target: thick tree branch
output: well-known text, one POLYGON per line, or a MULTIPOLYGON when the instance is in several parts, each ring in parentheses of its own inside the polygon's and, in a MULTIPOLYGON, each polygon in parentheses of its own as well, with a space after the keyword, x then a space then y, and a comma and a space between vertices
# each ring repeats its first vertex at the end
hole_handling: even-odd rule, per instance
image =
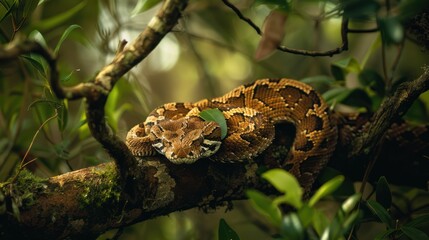
POLYGON ((362 158, 374 157, 375 146, 377 146, 380 142, 387 130, 392 124, 396 120, 401 116, 405 114, 411 105, 419 96, 421 94, 429 89, 429 67, 423 67, 423 73, 418 79, 400 84, 392 96, 386 98, 381 106, 372 118, 371 123, 366 125, 361 134, 354 142, 350 155, 351 158, 362 158))
MULTIPOLYGON (((64 88, 59 85, 55 56, 38 44, 33 42, 11 45, 0 49, 0 59, 11 59, 25 53, 37 53, 45 58, 51 69, 51 80, 52 88, 59 98, 73 99, 85 97, 87 101, 87 116, 90 129, 95 138, 100 141, 115 159, 116 164, 109 163, 76 171, 47 179, 37 179, 22 172, 15 182, 1 185, 0 198, 0 207, 7 209, 0 216, 0 238, 13 239, 25 238, 30 239, 91 238, 109 229, 125 226, 147 219, 177 211, 195 207, 212 208, 222 205, 227 201, 245 198, 244 189, 256 188, 267 193, 272 191, 261 181, 257 173, 259 169, 279 167, 287 155, 292 135, 289 126, 281 126, 277 128, 275 142, 262 154, 255 159, 243 164, 216 163, 205 160, 189 165, 174 165, 161 156, 136 159, 132 156, 124 144, 108 127, 104 119, 104 107, 107 96, 121 76, 147 56, 176 23, 187 1, 171 0, 166 2, 144 32, 127 47, 123 41, 112 63, 103 68, 91 82, 83 83, 71 88, 64 88), (20 203, 18 217, 10 213, 16 212, 17 203, 20 203), (132 194, 131 198, 123 196, 124 191, 132 194), (123 189, 132 186, 133 190, 123 189), (122 184, 125 180, 129 184, 122 184)), ((403 114, 420 93, 429 88, 429 70, 425 68, 424 73, 419 79, 401 85, 392 97, 388 98, 361 136, 355 141, 358 143, 352 151, 351 157, 361 157, 363 153, 367 156, 373 152, 372 144, 379 143, 384 133, 396 117, 403 114)), ((343 45, 333 52, 320 52, 328 56, 347 49, 347 20, 343 19, 342 31, 343 45)), ((342 153, 338 150, 333 157, 347 161, 348 152, 342 153)), ((316 52, 310 52, 309 56, 323 56, 316 52)))
MULTIPOLYGON (((289 125, 280 125, 276 130, 275 142, 258 157, 242 164, 216 163, 203 159, 193 164, 174 165, 162 156, 140 158, 137 167, 134 182, 138 188, 134 197, 137 201, 130 201, 122 196, 122 189, 118 181, 118 176, 115 164, 109 163, 68 173, 48 179, 41 180, 26 176, 25 172, 20 175, 15 183, 7 187, 13 194, 9 200, 4 202, 8 212, 12 213, 11 201, 17 199, 26 203, 20 209, 20 221, 11 214, 0 214, 0 239, 39 239, 78 238, 93 239, 101 233, 110 229, 122 227, 170 213, 192 208, 212 209, 224 205, 231 200, 244 199, 246 189, 256 188, 268 194, 273 192, 258 175, 261 170, 279 167, 286 157, 294 135, 293 127, 289 125)), ((421 178, 416 179, 416 169, 428 169, 423 166, 414 166, 416 161, 397 161, 393 159, 386 159, 384 165, 389 164, 389 171, 396 168, 400 172, 387 177, 391 183, 416 185, 420 186, 429 180, 429 172, 423 170, 421 178), (412 169, 406 173, 403 169, 412 169)), ((350 164, 344 151, 349 143, 340 143, 333 157, 332 167, 343 170, 350 164)), ((357 173, 359 169, 365 169, 364 163, 360 162, 360 167, 353 166, 351 180, 361 180, 363 172, 357 173)), ((399 149, 398 143, 392 142, 386 150, 399 149)), ((346 131, 352 125, 340 126, 340 132, 346 131)), ((409 152, 403 152, 405 157, 411 156, 409 152)), ((394 153, 391 157, 398 157, 394 153)))
POLYGON ((13 189, 12 199, 6 203, 8 211, 12 212, 11 201, 28 196, 25 200, 26 204, 20 208, 20 222, 15 216, 6 214, 0 215, 0 238, 11 239, 48 239, 69 238, 74 239, 84 237, 92 240, 101 233, 110 229, 128 225, 158 216, 186 209, 197 207, 205 209, 213 209, 223 205, 228 201, 245 198, 245 189, 256 188, 267 193, 272 192, 256 173, 261 169, 279 167, 288 152, 285 143, 289 141, 291 134, 283 134, 290 131, 290 126, 277 129, 279 136, 273 145, 263 154, 257 158, 242 164, 215 163, 205 159, 189 165, 185 164, 177 165, 171 163, 162 156, 139 158, 139 163, 134 171, 142 174, 136 174, 134 181, 139 190, 134 197, 137 201, 129 201, 121 196, 122 190, 118 182, 118 177, 115 164, 109 163, 68 173, 48 179, 42 180, 34 179, 22 173, 14 184, 9 185, 6 189, 13 189))

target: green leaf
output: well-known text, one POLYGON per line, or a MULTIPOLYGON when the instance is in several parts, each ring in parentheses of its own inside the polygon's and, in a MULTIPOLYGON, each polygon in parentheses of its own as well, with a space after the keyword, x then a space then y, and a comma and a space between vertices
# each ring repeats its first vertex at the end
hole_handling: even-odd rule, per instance
POLYGON ((353 89, 349 89, 344 87, 338 87, 329 90, 322 95, 322 96, 326 101, 328 104, 332 105, 336 103, 342 103, 350 106, 359 107, 363 107, 366 109, 371 109, 372 105, 372 100, 364 90, 357 88, 353 89))
POLYGON ((262 177, 268 181, 280 192, 285 193, 285 195, 280 197, 281 201, 277 201, 278 203, 282 202, 289 204, 297 209, 301 207, 302 203, 301 199, 303 192, 301 187, 296 179, 293 175, 286 171, 282 169, 272 169, 262 174, 262 177))
POLYGON ((152 8, 162 1, 163 0, 140 0, 135 7, 132 12, 132 14, 133 16, 140 13, 144 12, 152 8))
POLYGON ((221 138, 223 139, 226 137, 227 133, 227 127, 225 117, 221 111, 217 108, 213 108, 215 109, 207 109, 200 112, 200 114, 199 114, 202 119, 206 121, 213 121, 219 124, 219 125, 221 129, 221 138))
MULTIPOLYGON (((345 179, 341 185, 332 195, 337 196, 342 196, 340 197, 346 196, 350 196, 356 193, 353 183, 348 179, 345 179)), ((317 180, 320 184, 321 185, 337 176, 341 175, 343 174, 339 171, 330 167, 327 167, 323 169, 319 175, 317 180)))
POLYGON ((402 25, 397 18, 398 17, 388 17, 380 19, 379 19, 378 23, 380 30, 383 42, 389 44, 393 43, 396 44, 402 42, 404 38, 404 29, 402 25))
MULTIPOLYGON (((44 37, 41 32, 37 30, 33 30, 29 35, 29 39, 35 40, 36 41, 43 46, 47 48, 48 48, 47 42, 46 41, 44 37)), ((42 57, 41 59, 43 59, 42 57)))
POLYGON ((392 196, 387 179, 383 176, 379 178, 379 179, 376 186, 376 201, 381 204, 384 208, 388 209, 391 207, 392 201, 392 196))
POLYGON ((354 88, 356 89, 351 89, 350 93, 348 94, 346 98, 344 98, 342 102, 343 104, 355 107, 362 107, 368 110, 370 110, 372 107, 372 101, 367 92, 362 89, 358 88, 354 88))
POLYGON ((345 74, 352 72, 354 73, 358 73, 362 70, 359 64, 355 58, 349 57, 348 58, 342 59, 331 64, 331 71, 334 76, 335 80, 344 80, 345 78, 345 74))
POLYGON ((323 240, 333 240, 342 239, 340 238, 341 234, 341 226, 337 219, 334 218, 326 228, 325 228, 323 233, 320 239, 323 240))
POLYGON ((361 215, 360 211, 354 211, 349 215, 341 222, 342 224, 342 228, 343 232, 346 232, 353 228, 353 227, 357 221, 360 217, 361 215))
POLYGON ((305 233, 304 235, 304 230, 300 220, 298 216, 295 212, 288 213, 290 214, 285 215, 282 221, 281 228, 282 236, 286 239, 295 240, 299 240, 304 239, 305 233))
POLYGON ((43 62, 38 62, 42 60, 39 55, 30 54, 28 55, 21 55, 21 57, 22 57, 32 65, 41 75, 45 77, 45 70, 43 64, 43 62))
POLYGON ((312 223, 313 219, 314 212, 313 208, 309 207, 308 204, 304 204, 298 211, 299 219, 300 219, 302 224, 304 228, 306 228, 312 223))
POLYGON ((388 238, 389 236, 390 235, 396 232, 398 232, 398 230, 394 229, 390 229, 388 230, 387 230, 377 235, 374 239, 375 240, 384 240, 388 238))
POLYGON ((381 38, 381 34, 377 34, 377 36, 374 40, 369 48, 365 54, 365 55, 361 61, 361 68, 364 70, 367 63, 371 56, 375 53, 377 53, 377 51, 380 47, 382 42, 381 38))
POLYGON ((322 96, 326 101, 329 105, 331 105, 335 103, 340 103, 344 101, 350 94, 353 91, 350 89, 348 89, 344 87, 338 87, 329 90, 322 95, 322 96))
POLYGON ((323 213, 315 209, 315 210, 313 214, 313 226, 318 235, 321 236, 325 230, 326 229, 328 228, 331 222, 331 220, 326 217, 323 213))
POLYGON ((309 202, 309 206, 311 207, 315 205, 320 199, 334 192, 341 184, 344 180, 344 176, 336 176, 336 177, 327 182, 322 185, 310 199, 309 202))
POLYGON ((218 234, 218 239, 221 240, 238 240, 240 239, 237 233, 228 225, 224 219, 220 219, 219 223, 218 234))
POLYGON ((64 131, 67 125, 68 121, 68 114, 69 112, 67 106, 66 101, 62 101, 61 103, 61 107, 60 107, 56 110, 58 111, 58 115, 57 119, 60 131, 64 131))
POLYGON ((428 240, 429 238, 429 236, 424 232, 416 228, 404 226, 403 226, 399 229, 403 230, 401 231, 412 240, 428 240))
POLYGON ((302 82, 310 85, 317 90, 319 91, 317 92, 324 92, 328 90, 331 87, 335 80, 332 77, 324 75, 318 75, 320 76, 315 76, 304 78, 300 80, 302 82))
POLYGON ((63 42, 69 35, 72 31, 78 28, 82 28, 78 25, 75 24, 71 25, 63 32, 63 33, 55 48, 54 53, 56 55, 57 55, 60 48, 63 42))
POLYGON ((429 118, 425 102, 423 101, 419 98, 414 101, 406 113, 404 117, 404 119, 419 123, 426 124, 429 119, 429 118))
POLYGON ((26 1, 13 1, 17 3, 16 4, 12 4, 9 6, 13 6, 12 13, 15 23, 17 27, 23 26, 23 24, 31 15, 34 11, 38 4, 38 0, 28 0, 26 1))
POLYGON ((46 19, 43 20, 35 24, 34 28, 37 29, 42 32, 47 31, 61 25, 63 23, 72 17, 85 7, 87 1, 83 1, 78 4, 72 8, 62 13, 57 14, 53 17, 46 19))
POLYGON ((366 203, 366 204, 373 214, 375 214, 381 221, 382 222, 386 224, 389 228, 393 228, 393 221, 391 217, 387 211, 382 205, 377 202, 373 200, 368 200, 366 203))
POLYGON ((341 9, 342 8, 344 12, 343 14, 345 17, 357 19, 368 19, 374 17, 380 7, 380 4, 375 0, 349 0, 345 1, 340 1, 341 5, 341 9))
POLYGON ((349 72, 360 72, 361 70, 360 66, 356 59, 351 57, 347 57, 349 58, 342 59, 338 61, 332 63, 332 65, 340 68, 349 72))
POLYGON ((60 81, 63 83, 68 82, 71 78, 75 71, 76 71, 78 70, 74 70, 72 71, 68 74, 64 76, 63 75, 60 77, 60 81))
POLYGON ((30 16, 34 11, 38 5, 39 1, 40 0, 28 0, 24 1, 20 1, 19 0, 20 4, 24 4, 23 9, 23 17, 27 19, 30 17, 30 16))
POLYGON ((105 110, 109 125, 110 126, 112 127, 114 131, 118 131, 118 125, 121 119, 123 113, 127 111, 132 109, 132 105, 129 103, 125 103, 121 104, 121 100, 128 90, 130 86, 124 81, 119 81, 119 83, 115 85, 115 88, 110 92, 109 97, 106 103, 105 110))
POLYGON ((13 216, 19 221, 20 221, 20 212, 18 204, 16 201, 17 200, 12 199, 11 203, 13 216))
POLYGON ((361 198, 361 197, 360 193, 356 193, 349 197, 342 203, 341 208, 345 213, 350 213, 354 208, 355 210, 356 205, 360 202, 361 198))
POLYGON ((1 9, 0 12, 0 23, 8 16, 9 16, 14 8, 14 7, 16 3, 16 1, 13 2, 11 6, 8 6, 8 4, 3 2, 4 1, 0 1, 0 2, 2 5, 4 9, 0 8, 1 9))
POLYGON ((429 226, 429 214, 426 214, 415 218, 408 222, 403 225, 403 226, 412 227, 425 227, 429 226))
POLYGON ((281 221, 281 212, 277 205, 274 205, 272 200, 261 192, 254 190, 247 190, 246 194, 250 200, 251 203, 256 210, 262 214, 266 216, 271 220, 273 224, 279 226, 279 225, 281 221))
POLYGON ((368 69, 364 69, 359 75, 359 81, 362 86, 369 87, 372 91, 376 92, 379 96, 384 96, 385 92, 385 84, 383 79, 376 71, 368 69))

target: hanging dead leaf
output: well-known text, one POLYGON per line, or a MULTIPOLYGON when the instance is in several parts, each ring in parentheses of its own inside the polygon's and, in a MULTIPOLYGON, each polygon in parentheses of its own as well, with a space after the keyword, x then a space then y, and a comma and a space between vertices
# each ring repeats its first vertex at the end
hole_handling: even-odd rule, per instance
POLYGON ((272 10, 266 18, 264 22, 262 36, 255 54, 255 59, 259 61, 264 59, 270 56, 277 48, 280 44, 284 37, 285 31, 284 27, 286 22, 287 14, 288 13, 276 10, 272 10))

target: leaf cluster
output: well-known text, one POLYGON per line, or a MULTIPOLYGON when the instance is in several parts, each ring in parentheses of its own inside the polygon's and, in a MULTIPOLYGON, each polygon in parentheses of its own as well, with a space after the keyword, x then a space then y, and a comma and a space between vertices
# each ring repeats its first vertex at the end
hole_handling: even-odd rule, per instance
MULTIPOLYGON (((392 209, 395 205, 392 200, 392 192, 385 177, 381 177, 376 184, 375 199, 363 199, 361 193, 355 193, 348 196, 342 195, 340 190, 348 184, 342 175, 331 176, 333 177, 321 185, 308 200, 303 200, 303 192, 296 178, 289 173, 282 169, 271 169, 261 175, 281 194, 273 198, 255 190, 248 190, 247 195, 255 210, 261 214, 278 233, 274 235, 272 239, 283 239, 292 240, 315 239, 333 240, 342 239, 357 239, 359 230, 362 223, 377 223, 385 225, 385 230, 378 233, 375 239, 401 239, 405 236, 409 239, 429 239, 428 233, 424 231, 429 225, 429 214, 425 213, 414 216, 402 222, 396 219, 392 209), (328 201, 336 201, 338 206, 336 210, 325 211, 323 206, 328 201)), ((219 225, 219 239, 223 240, 230 239, 239 239, 238 234, 222 219, 219 225)))

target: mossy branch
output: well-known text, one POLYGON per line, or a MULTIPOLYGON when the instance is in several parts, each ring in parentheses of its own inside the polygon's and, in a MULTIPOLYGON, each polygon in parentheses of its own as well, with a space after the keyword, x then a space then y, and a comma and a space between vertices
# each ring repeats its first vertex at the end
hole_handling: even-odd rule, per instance
MULTIPOLYGON (((258 173, 265 169, 280 167, 282 162, 287 156, 294 130, 290 125, 280 125, 276 130, 275 142, 258 157, 241 164, 216 163, 203 159, 193 164, 174 165, 162 156, 138 158, 139 164, 132 174, 136 176, 134 182, 137 189, 133 197, 136 201, 130 201, 122 195, 122 188, 119 183, 116 165, 112 162, 67 173, 47 179, 33 178, 27 171, 19 175, 14 185, 4 184, 0 186, 0 208, 5 208, 7 212, 0 213, 0 239, 49 239, 78 238, 93 239, 105 231, 126 226, 159 216, 187 209, 198 207, 204 210, 214 209, 225 205, 230 201, 245 198, 245 189, 257 189, 267 194, 274 192, 260 177, 258 173), (19 210, 19 221, 12 213, 11 201, 25 199, 19 210), (9 189, 14 189, 11 195, 9 189)), ((413 166, 415 162, 402 162, 386 158, 383 166, 389 163, 389 171, 396 168, 401 173, 388 176, 389 182, 399 184, 404 183, 410 185, 408 180, 417 181, 415 168, 407 172, 403 170, 413 166)), ((331 166, 340 170, 345 169, 344 165, 350 165, 347 161, 347 152, 336 151, 331 166)), ((353 174, 346 175, 353 180, 360 180, 363 174, 357 174, 358 169, 365 169, 365 165, 361 162, 361 166, 352 168, 353 174)), ((398 144, 393 142, 387 149, 399 149, 398 144)), ((429 172, 425 170, 424 181, 429 180, 429 172)), ((345 149, 346 143, 341 143, 339 150, 345 149)), ((340 128, 340 132, 347 130, 350 125, 345 129, 340 128)), ((404 152, 405 156, 411 156, 409 152, 404 152)), ((410 184, 421 185, 421 181, 410 184)))
POLYGON ((367 124, 365 129, 361 132, 362 134, 355 139, 352 150, 350 152, 350 158, 367 158, 371 156, 374 158, 376 146, 378 146, 382 138, 394 121, 405 114, 411 105, 421 94, 429 89, 429 67, 425 66, 423 69, 423 74, 416 79, 400 84, 395 92, 384 101, 381 106, 371 119, 370 124, 367 124))
POLYGON ((242 164, 217 163, 204 159, 189 165, 184 164, 178 165, 173 164, 162 156, 140 158, 137 168, 133 170, 136 177, 134 181, 137 190, 132 198, 136 201, 130 201, 122 195, 122 189, 119 183, 116 166, 113 162, 79 170, 46 179, 28 178, 28 171, 21 174, 13 185, 7 184, 0 186, 0 195, 6 196, 7 201, 0 202, 0 207, 5 207, 8 213, 12 212, 11 202, 24 196, 30 197, 31 200, 20 206, 19 221, 13 214, 0 213, 0 239, 61 239, 66 238, 75 239, 79 238, 94 239, 100 234, 108 230, 130 225, 141 221, 174 212, 197 207, 208 210, 223 206, 226 202, 238 199, 245 199, 245 189, 255 188, 268 193, 272 191, 261 180, 256 172, 262 168, 271 168, 278 167, 287 154, 284 144, 285 139, 278 138, 284 142, 278 142, 270 147, 268 151, 253 161, 242 164), (19 189, 12 195, 7 193, 9 188, 19 189), (31 185, 26 181, 22 181, 23 177, 30 179, 31 185))

